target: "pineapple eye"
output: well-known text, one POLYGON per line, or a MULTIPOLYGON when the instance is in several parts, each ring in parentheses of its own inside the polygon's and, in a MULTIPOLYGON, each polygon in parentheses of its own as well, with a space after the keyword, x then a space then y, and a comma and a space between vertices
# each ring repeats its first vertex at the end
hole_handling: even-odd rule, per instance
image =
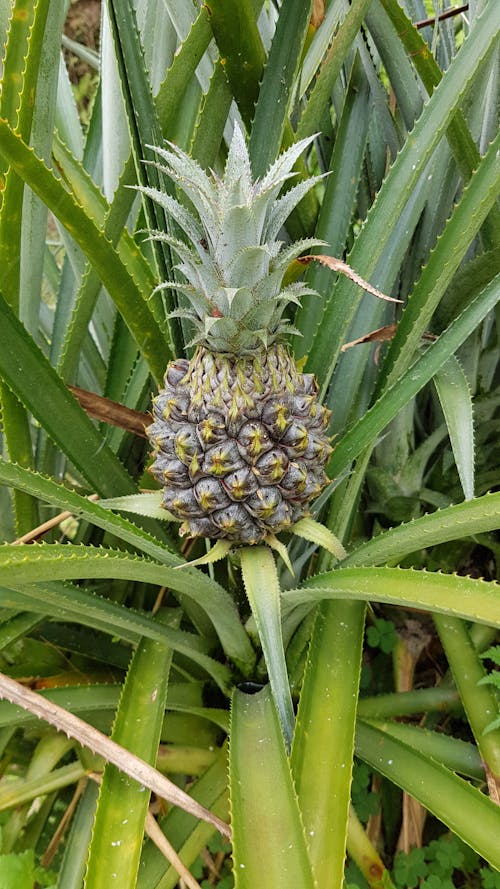
POLYGON ((234 504, 224 509, 219 510, 213 513, 213 519, 217 526, 226 533, 230 535, 235 534, 239 534, 249 523, 248 515, 243 507, 237 504, 234 504))
POLYGON ((274 402, 265 406, 262 415, 262 420, 274 437, 279 439, 283 435, 287 428, 289 423, 289 410, 286 404, 282 402, 274 402))
POLYGON ((276 488, 272 487, 265 487, 257 490, 255 494, 246 501, 247 508, 251 514, 260 519, 268 519, 274 514, 281 501, 281 496, 276 488))
POLYGON ((224 432, 224 425, 216 422, 214 418, 210 417, 203 420, 197 427, 199 436, 201 440, 204 444, 210 444, 216 441, 224 432))
POLYGON ((275 448, 261 457, 256 463, 255 470, 261 481, 265 483, 277 483, 282 479, 287 467, 288 463, 286 455, 275 448))
POLYGON ((187 429, 182 429, 177 435, 175 441, 175 451, 177 456, 184 464, 189 465, 192 459, 199 451, 199 444, 193 430, 189 428, 187 429))
POLYGON ((229 496, 235 500, 242 500, 256 490, 258 485, 254 475, 249 469, 241 469, 226 476, 222 483, 229 496))
POLYGON ((238 455, 235 447, 230 444, 226 446, 219 445, 213 448, 205 454, 205 458, 203 466, 204 471, 212 475, 221 476, 233 471, 237 468, 239 461, 238 455))
POLYGON ((281 487, 288 491, 294 491, 298 494, 302 494, 305 488, 307 481, 307 471, 305 467, 297 463, 290 463, 286 473, 281 482, 281 487))
POLYGON ((162 505, 179 518, 183 519, 200 515, 200 508, 191 489, 177 489, 165 488, 163 494, 162 505))
POLYGON ((162 463, 162 474, 165 482, 189 484, 189 478, 185 467, 179 460, 168 460, 163 462, 162 463))
POLYGON ((248 455, 252 458, 257 458, 265 451, 269 450, 272 445, 264 426, 259 423, 254 422, 250 422, 243 425, 240 430, 238 436, 238 447, 242 455, 248 455))
POLYGON ((229 505, 230 501, 221 485, 217 479, 203 478, 194 486, 194 494, 199 504, 203 511, 210 512, 215 509, 225 507, 229 505))
POLYGON ((302 454, 308 446, 309 434, 306 426, 302 423, 294 421, 289 428, 283 437, 282 442, 293 450, 297 456, 302 454))

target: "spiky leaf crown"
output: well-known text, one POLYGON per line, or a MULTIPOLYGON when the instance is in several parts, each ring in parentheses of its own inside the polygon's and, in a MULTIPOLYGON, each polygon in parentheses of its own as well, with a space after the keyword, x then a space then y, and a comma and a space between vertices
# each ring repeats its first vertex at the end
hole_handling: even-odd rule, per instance
POLYGON ((177 267, 186 282, 164 282, 159 288, 173 288, 185 294, 188 306, 171 313, 193 321, 196 333, 192 343, 202 344, 212 351, 238 355, 252 352, 257 348, 267 348, 286 333, 295 332, 283 315, 289 302, 299 304, 301 297, 315 292, 302 283, 297 282, 281 286, 289 264, 305 250, 324 243, 315 239, 307 239, 288 245, 278 239, 280 230, 293 209, 321 177, 316 176, 300 182, 278 197, 283 184, 293 176, 292 166, 314 137, 297 142, 279 157, 262 179, 253 181, 245 138, 236 125, 230 147, 223 177, 207 173, 191 158, 171 142, 168 148, 153 148, 161 160, 157 166, 172 179, 188 199, 189 208, 164 192, 150 188, 140 189, 164 208, 183 231, 183 240, 164 232, 151 232, 151 237, 168 243, 180 261, 177 267))

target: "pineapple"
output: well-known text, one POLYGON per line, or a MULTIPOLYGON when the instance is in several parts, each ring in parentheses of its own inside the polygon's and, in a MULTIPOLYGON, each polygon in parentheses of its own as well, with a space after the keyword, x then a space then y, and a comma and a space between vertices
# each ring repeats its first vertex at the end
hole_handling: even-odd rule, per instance
POLYGON ((204 172, 196 162, 175 146, 154 149, 161 160, 159 166, 188 198, 190 209, 165 193, 146 188, 141 189, 165 208, 183 232, 182 240, 162 232, 151 232, 152 237, 167 242, 180 260, 178 268, 186 282, 168 282, 159 286, 175 288, 183 294, 184 306, 171 314, 189 319, 196 333, 191 344, 197 347, 191 360, 180 358, 168 364, 163 387, 153 402, 154 421, 146 430, 154 451, 152 471, 163 487, 162 505, 183 523, 179 533, 251 544, 263 542, 307 515, 309 506, 327 481, 324 469, 331 451, 327 430, 330 412, 317 402, 317 388, 313 375, 300 373, 284 337, 296 332, 283 316, 287 306, 314 292, 301 282, 283 283, 289 264, 309 247, 322 243, 312 238, 288 245, 278 238, 284 222, 299 201, 321 176, 298 183, 279 198, 283 183, 292 176, 291 167, 311 140, 300 141, 280 156, 261 180, 253 181, 245 139, 236 126, 222 179, 204 172))

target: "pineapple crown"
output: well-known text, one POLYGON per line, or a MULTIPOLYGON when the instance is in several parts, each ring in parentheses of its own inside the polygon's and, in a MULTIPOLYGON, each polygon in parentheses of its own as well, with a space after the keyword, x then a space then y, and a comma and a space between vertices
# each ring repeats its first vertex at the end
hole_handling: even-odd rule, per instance
POLYGON ((294 144, 277 159, 262 179, 253 180, 247 147, 241 130, 235 126, 223 176, 219 178, 213 171, 208 175, 198 163, 171 142, 167 148, 153 148, 160 160, 155 166, 169 176, 188 200, 189 207, 162 191, 146 187, 138 189, 163 207, 182 231, 182 238, 166 232, 152 231, 150 237, 167 243, 180 260, 176 267, 185 280, 163 282, 157 289, 172 288, 185 295, 184 305, 170 315, 188 318, 194 326, 195 336, 189 345, 200 344, 215 352, 246 355, 258 348, 267 348, 286 334, 300 333, 282 316, 289 302, 300 305, 300 298, 316 293, 302 282, 282 283, 289 264, 303 252, 324 242, 311 238, 288 244, 277 238, 287 218, 302 198, 323 176, 314 176, 300 182, 279 196, 283 184, 293 176, 292 166, 314 137, 307 138, 294 144))

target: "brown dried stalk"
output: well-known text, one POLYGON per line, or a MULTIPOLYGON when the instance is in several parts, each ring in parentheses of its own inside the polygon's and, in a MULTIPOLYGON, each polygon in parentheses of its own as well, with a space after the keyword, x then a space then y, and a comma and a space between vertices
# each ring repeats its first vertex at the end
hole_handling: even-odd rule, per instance
POLYGON ((442 21, 446 19, 462 13, 468 10, 469 4, 467 3, 461 6, 446 10, 437 16, 423 20, 418 21, 414 23, 416 29, 421 29, 433 25, 438 21, 442 21))
POLYGON ((75 386, 68 387, 87 414, 93 418, 118 427, 145 438, 145 428, 152 422, 149 414, 134 410, 112 400, 75 386))
POLYGON ((230 840, 231 830, 229 825, 214 815, 154 768, 76 716, 0 672, 0 698, 4 698, 52 725, 95 753, 100 755, 130 777, 173 805, 178 806, 194 816, 209 823, 230 840))
MULTIPOLYGON (((51 530, 59 525, 63 521, 71 517, 74 514, 68 511, 63 511, 35 528, 31 530, 22 536, 11 542, 11 545, 17 545, 35 542, 37 540, 42 537, 51 530)), ((91 501, 96 501, 99 499, 99 495, 93 493, 86 498, 91 501)))

